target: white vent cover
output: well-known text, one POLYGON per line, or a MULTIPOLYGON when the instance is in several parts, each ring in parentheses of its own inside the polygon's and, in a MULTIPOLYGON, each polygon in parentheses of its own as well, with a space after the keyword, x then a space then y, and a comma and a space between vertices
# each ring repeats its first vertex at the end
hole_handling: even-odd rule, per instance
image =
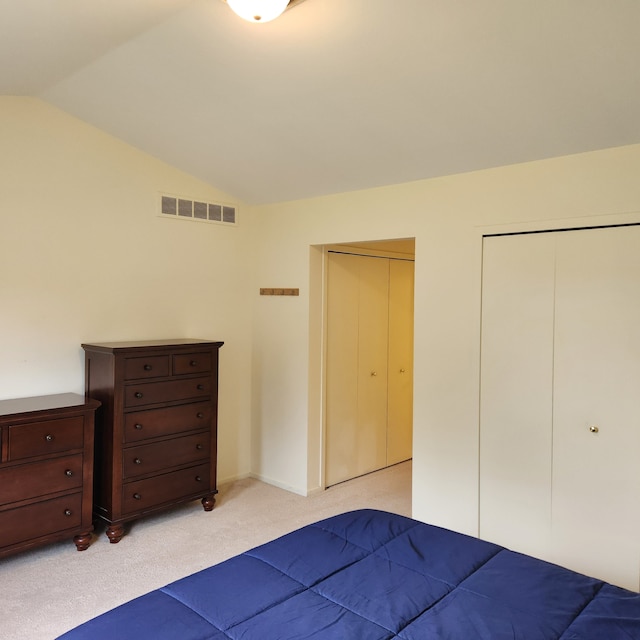
POLYGON ((237 225, 237 209, 235 205, 210 203, 178 196, 168 195, 161 195, 160 200, 160 215, 163 217, 173 217, 176 219, 189 219, 197 221, 219 223, 230 225, 237 225))

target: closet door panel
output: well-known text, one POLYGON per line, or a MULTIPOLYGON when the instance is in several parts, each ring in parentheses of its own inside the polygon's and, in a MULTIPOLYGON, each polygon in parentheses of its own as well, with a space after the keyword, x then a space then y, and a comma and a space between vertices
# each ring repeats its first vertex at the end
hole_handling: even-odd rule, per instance
POLYGON ((480 537, 538 557, 548 558, 551 526, 553 341, 555 236, 538 234, 484 238, 483 250, 480 433, 480 537))
POLYGON ((389 260, 337 253, 330 253, 328 260, 326 433, 325 456, 325 482, 328 486, 386 467, 387 379, 389 260))
POLYGON ((358 353, 359 317, 357 301, 359 296, 359 271, 353 256, 333 253, 328 256, 327 277, 328 281, 327 320, 326 427, 325 452, 325 479, 327 486, 355 475, 353 452, 358 448, 358 353))
POLYGON ((556 283, 554 428, 553 527, 553 559, 574 569, 635 590, 639 590, 640 540, 640 239, 639 226, 557 233, 559 242, 556 283))
POLYGON ((358 347, 359 358, 358 371, 358 423, 357 446, 355 452, 356 476, 386 467, 387 397, 389 265, 389 260, 370 257, 359 257, 360 286, 359 291, 359 324, 358 347))
POLYGON ((392 465, 411 458, 412 454, 413 404, 413 327, 414 305, 414 263, 409 261, 391 260, 389 264, 389 341, 387 455, 387 464, 392 465))

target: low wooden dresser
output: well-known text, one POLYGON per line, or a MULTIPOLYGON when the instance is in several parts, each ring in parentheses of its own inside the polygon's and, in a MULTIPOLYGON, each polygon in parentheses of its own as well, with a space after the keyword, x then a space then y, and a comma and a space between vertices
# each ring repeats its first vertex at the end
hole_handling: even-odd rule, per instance
POLYGON ((0 557, 46 543, 73 538, 78 550, 85 550, 91 542, 92 512, 94 414, 100 402, 71 393, 0 401, 0 557))
POLYGON ((108 524, 106 534, 111 543, 118 543, 124 534, 124 525, 148 514, 200 498, 206 512, 214 508, 216 492, 218 372, 220 342, 188 339, 152 341, 84 344, 86 395, 101 402, 96 424, 94 515, 108 524))

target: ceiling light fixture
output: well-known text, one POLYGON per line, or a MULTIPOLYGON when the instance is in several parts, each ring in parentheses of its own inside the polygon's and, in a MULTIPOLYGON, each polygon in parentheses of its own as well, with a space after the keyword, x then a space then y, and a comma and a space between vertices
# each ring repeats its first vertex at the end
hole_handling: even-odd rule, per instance
POLYGON ((289 0, 227 0, 227 4, 237 15, 246 20, 251 22, 260 23, 271 21, 281 15, 285 10, 289 4, 289 0))

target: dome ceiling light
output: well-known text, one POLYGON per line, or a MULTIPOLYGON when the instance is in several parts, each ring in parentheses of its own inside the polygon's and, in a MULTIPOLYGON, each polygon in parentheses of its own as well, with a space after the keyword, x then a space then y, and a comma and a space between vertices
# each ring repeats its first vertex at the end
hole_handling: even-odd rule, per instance
POLYGON ((258 23, 262 23, 270 21, 278 17, 286 10, 304 1, 305 0, 223 0, 240 17, 250 22, 258 23))

